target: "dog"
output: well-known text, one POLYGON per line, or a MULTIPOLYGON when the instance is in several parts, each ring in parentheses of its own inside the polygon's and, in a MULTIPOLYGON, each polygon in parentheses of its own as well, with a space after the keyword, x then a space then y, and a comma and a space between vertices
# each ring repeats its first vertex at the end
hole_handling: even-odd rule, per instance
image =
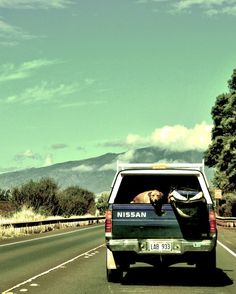
POLYGON ((163 193, 157 190, 149 190, 151 191, 146 191, 139 194, 134 197, 134 199, 129 203, 150 203, 154 204, 161 200, 163 196, 163 193))
POLYGON ((162 209, 163 199, 163 193, 157 190, 149 190, 151 191, 146 191, 141 193, 134 197, 134 199, 129 203, 149 203, 153 205, 158 216, 160 216, 164 214, 165 213, 162 209))

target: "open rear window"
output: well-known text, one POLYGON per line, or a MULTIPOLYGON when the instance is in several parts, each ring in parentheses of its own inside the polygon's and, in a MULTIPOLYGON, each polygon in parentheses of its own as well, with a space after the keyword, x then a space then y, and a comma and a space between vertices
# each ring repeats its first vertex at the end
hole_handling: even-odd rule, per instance
POLYGON ((115 199, 115 203, 120 204, 126 204, 131 202, 136 195, 145 191, 154 190, 158 190, 164 194, 164 202, 168 203, 167 202, 167 198, 170 192, 174 190, 184 189, 189 190, 201 191, 201 189, 197 176, 193 175, 154 175, 140 174, 136 175, 132 174, 133 175, 124 175, 123 177, 115 199))

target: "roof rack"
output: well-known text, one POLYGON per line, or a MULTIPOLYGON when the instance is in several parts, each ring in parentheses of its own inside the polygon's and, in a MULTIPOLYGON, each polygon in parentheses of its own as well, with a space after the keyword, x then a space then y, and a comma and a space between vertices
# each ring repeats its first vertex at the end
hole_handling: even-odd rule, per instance
POLYGON ((203 163, 167 163, 163 162, 151 163, 129 163, 121 162, 117 161, 117 172, 124 170, 131 169, 182 169, 199 170, 203 172, 204 174, 204 161, 201 162, 203 163))

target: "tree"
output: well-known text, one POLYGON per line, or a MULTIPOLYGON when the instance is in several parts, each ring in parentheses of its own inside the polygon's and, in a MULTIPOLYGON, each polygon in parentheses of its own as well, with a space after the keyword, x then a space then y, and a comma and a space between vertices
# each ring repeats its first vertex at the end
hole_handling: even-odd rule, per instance
POLYGON ((18 187, 13 188, 12 193, 10 199, 15 209, 20 209, 24 206, 33 208, 35 212, 42 213, 46 215, 63 215, 67 216, 74 215, 80 215, 84 214, 88 212, 93 213, 95 212, 95 207, 94 194, 88 191, 77 186, 69 187, 62 191, 60 191, 57 184, 53 179, 49 178, 42 178, 37 182, 32 180, 18 187))
POLYGON ((40 195, 40 198, 41 202, 39 206, 41 210, 47 214, 54 215, 56 215, 58 208, 59 203, 58 198, 58 194, 59 190, 58 185, 53 178, 42 178, 38 183, 38 195, 40 195))
POLYGON ((42 212, 48 215, 54 215, 58 210, 58 200, 57 196, 58 192, 58 185, 53 179, 49 178, 43 178, 37 182, 31 180, 25 184, 23 184, 19 187, 15 187, 12 191, 11 201, 16 209, 20 208, 24 205, 32 208, 37 212, 42 212))
POLYGON ((109 194, 107 193, 102 193, 98 199, 97 203, 96 204, 97 209, 98 209, 100 214, 103 215, 104 215, 106 210, 108 206, 108 202, 109 194))
POLYGON ((220 188, 225 192, 229 192, 236 191, 236 68, 232 75, 230 80, 228 81, 229 93, 219 95, 216 99, 215 105, 213 107, 211 113, 213 121, 212 137, 212 141, 208 149, 205 153, 205 161, 206 165, 210 167, 214 167, 216 169, 214 182, 216 186, 220 188))
POLYGON ((94 194, 93 193, 81 188, 78 186, 72 186, 67 188, 60 193, 58 198, 59 200, 59 205, 60 209, 59 213, 65 216, 78 215, 82 215, 89 212, 94 212, 95 208, 94 194))

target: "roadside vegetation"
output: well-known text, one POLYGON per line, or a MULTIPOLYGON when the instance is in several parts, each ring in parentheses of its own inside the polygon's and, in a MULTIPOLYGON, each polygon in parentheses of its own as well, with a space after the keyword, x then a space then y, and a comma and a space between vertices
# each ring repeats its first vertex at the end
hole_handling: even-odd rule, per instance
MULTIPOLYGON (((102 195, 102 201, 98 199, 98 208, 95 202, 95 195, 91 192, 76 186, 69 187, 65 189, 60 189, 55 181, 50 178, 43 178, 38 181, 33 181, 33 180, 7 191, 0 189, 0 225, 4 223, 17 222, 39 221, 41 220, 57 218, 65 218, 81 216, 91 216, 97 214, 103 215, 106 210, 102 207, 106 205, 104 196, 105 194, 102 195)), ((8 226, 7 228, 0 226, 0 239, 12 237, 26 234, 39 233, 69 226, 75 226, 87 224, 87 222, 77 222, 73 223, 57 224, 39 226, 35 227, 21 228, 17 229, 12 226, 8 226)))
MULTIPOLYGON (((88 221, 75 221, 75 222, 49 224, 36 226, 30 226, 19 228, 15 228, 11 225, 6 227, 0 226, 0 240, 10 238, 22 236, 32 234, 37 234, 70 227, 76 227, 81 226, 88 225, 88 221)), ((31 208, 23 206, 21 210, 16 212, 8 218, 6 217, 0 217, 0 225, 6 223, 8 224, 12 222, 23 222, 38 221, 50 219, 50 220, 55 219, 62 218, 59 216, 50 216, 46 217, 46 216, 36 212, 31 208)), ((78 216, 76 216, 70 216, 74 218, 78 216)), ((78 219, 79 220, 79 216, 78 219)))
POLYGON ((96 202, 96 207, 99 212, 100 215, 105 215, 106 210, 108 207, 108 202, 109 194, 107 193, 102 193, 98 199, 97 204, 96 202))
POLYGON ((211 114, 213 119, 212 138, 211 144, 205 154, 205 164, 209 167, 214 168, 215 172, 213 183, 213 187, 221 190, 223 198, 217 201, 218 209, 218 213, 222 216, 236 216, 236 69, 234 69, 233 73, 228 83, 229 92, 219 95, 216 99, 215 105, 212 108, 211 114))
POLYGON ((49 178, 43 178, 38 181, 31 180, 28 182, 18 187, 14 187, 10 192, 7 193, 8 197, 5 196, 6 192, 1 189, 0 200, 7 201, 10 203, 11 209, 14 212, 20 211, 23 207, 27 207, 32 208, 35 213, 46 216, 64 216, 68 217, 72 215, 83 215, 87 213, 94 214, 96 209, 95 204, 95 195, 91 192, 81 188, 78 186, 69 187, 63 190, 59 189, 58 185, 53 179, 49 178))

